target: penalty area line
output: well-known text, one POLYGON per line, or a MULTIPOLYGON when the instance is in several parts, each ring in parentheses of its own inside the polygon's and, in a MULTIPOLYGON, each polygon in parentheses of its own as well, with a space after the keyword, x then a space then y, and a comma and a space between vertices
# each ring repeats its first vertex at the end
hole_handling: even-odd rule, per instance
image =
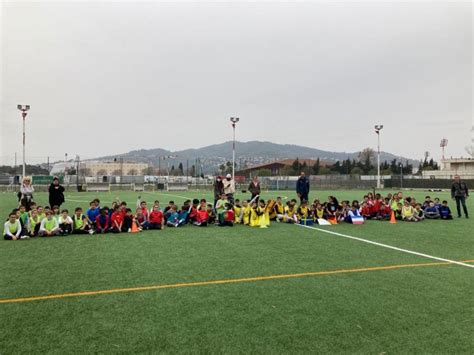
POLYGON ((361 238, 348 235, 319 228, 303 225, 297 224, 297 226, 319 231, 325 233, 335 235, 341 237, 358 241, 374 245, 381 247, 398 251, 419 256, 431 259, 445 262, 462 266, 470 268, 474 268, 474 265, 472 265, 462 262, 444 258, 430 255, 414 251, 393 246, 361 238))

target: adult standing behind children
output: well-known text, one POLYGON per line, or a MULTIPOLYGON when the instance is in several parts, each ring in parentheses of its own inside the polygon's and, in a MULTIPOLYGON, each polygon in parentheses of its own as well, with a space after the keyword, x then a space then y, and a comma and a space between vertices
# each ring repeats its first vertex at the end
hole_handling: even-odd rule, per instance
POLYGON ((296 190, 297 194, 300 199, 300 202, 307 201, 308 201, 308 197, 310 189, 310 185, 309 180, 305 177, 305 172, 301 172, 300 176, 297 181, 296 186, 296 190))
MULTIPOLYGON (((221 176, 217 176, 214 183, 214 203, 213 208, 217 207, 216 206, 217 201, 219 200, 224 192, 224 185, 223 185, 221 176)), ((165 212, 166 214, 166 209, 165 212)))
POLYGON ((230 204, 233 205, 234 203, 235 183, 235 182, 231 174, 227 174, 225 179, 221 182, 223 182, 224 192, 226 194, 230 204))
POLYGON ((49 187, 49 202, 50 206, 56 206, 60 207, 65 201, 64 194, 65 188, 59 184, 59 179, 56 175, 49 187))
MULTIPOLYGON (((260 195, 261 191, 261 188, 260 183, 258 179, 258 176, 254 175, 253 179, 248 188, 248 189, 251 194, 251 202, 256 196, 260 195)), ((255 201, 258 203, 259 198, 257 197, 255 201)))
POLYGON ((451 188, 451 194, 452 198, 456 201, 457 212, 459 219, 461 216, 461 203, 462 205, 465 217, 468 218, 468 212, 466 204, 466 200, 469 196, 468 186, 465 182, 461 181, 460 176, 456 175, 454 178, 454 181, 451 188))
POLYGON ((22 185, 20 189, 20 204, 26 208, 26 212, 29 212, 31 208, 31 204, 33 200, 34 187, 31 183, 31 178, 29 177, 24 177, 22 183, 22 185))

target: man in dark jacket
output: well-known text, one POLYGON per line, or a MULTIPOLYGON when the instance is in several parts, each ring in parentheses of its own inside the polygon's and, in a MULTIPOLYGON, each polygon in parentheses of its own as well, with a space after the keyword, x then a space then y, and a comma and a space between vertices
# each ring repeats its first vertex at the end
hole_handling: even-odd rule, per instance
POLYGON ((60 185, 59 184, 59 178, 55 176, 49 188, 49 203, 51 207, 56 206, 60 207, 61 204, 65 202, 64 193, 64 187, 60 185))
POLYGON ((307 201, 308 201, 308 197, 310 189, 310 186, 309 181, 305 176, 305 172, 301 172, 300 176, 297 181, 296 186, 296 190, 297 194, 300 199, 300 202, 307 201))
POLYGON ((469 196, 468 188, 466 183, 460 180, 460 178, 457 174, 454 178, 454 181, 451 188, 451 195, 456 202, 457 211, 459 219, 461 216, 461 203, 462 205, 465 217, 468 218, 468 212, 466 204, 466 200, 469 196))
POLYGON ((259 199, 260 198, 256 196, 258 195, 259 196, 260 195, 261 191, 260 183, 258 180, 258 176, 254 175, 253 179, 248 188, 248 189, 251 194, 251 199, 252 201, 255 197, 256 198, 255 201, 258 205, 259 199))

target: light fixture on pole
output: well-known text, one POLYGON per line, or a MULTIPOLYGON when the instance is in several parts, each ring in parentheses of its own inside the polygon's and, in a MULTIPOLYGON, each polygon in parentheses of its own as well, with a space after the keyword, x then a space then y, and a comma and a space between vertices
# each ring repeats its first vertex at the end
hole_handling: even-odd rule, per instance
POLYGON ((375 132, 377 135, 378 140, 377 159, 377 188, 380 189, 381 187, 380 165, 380 132, 383 128, 383 125, 375 125, 374 128, 375 128, 375 132))
POLYGON ((233 132, 233 153, 232 160, 232 178, 235 179, 235 133, 236 123, 238 123, 240 119, 238 118, 240 117, 230 117, 230 121, 232 122, 233 132))
POLYGON ((445 148, 448 144, 448 140, 449 139, 443 138, 440 143, 440 147, 442 148, 442 158, 444 161, 445 157, 445 148))
POLYGON ((17 109, 21 111, 22 112, 23 126, 23 165, 22 176, 24 177, 26 176, 26 172, 25 153, 25 143, 26 139, 25 128, 25 119, 27 115, 27 111, 30 109, 30 105, 17 105, 17 109))

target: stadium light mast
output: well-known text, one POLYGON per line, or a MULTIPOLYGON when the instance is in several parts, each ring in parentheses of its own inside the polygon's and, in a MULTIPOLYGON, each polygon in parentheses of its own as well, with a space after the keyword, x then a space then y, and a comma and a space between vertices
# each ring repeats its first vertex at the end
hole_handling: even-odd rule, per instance
POLYGON ((383 128, 383 125, 375 125, 374 128, 375 128, 375 132, 377 135, 378 140, 377 157, 377 188, 380 189, 381 187, 380 165, 380 132, 383 128))
POLYGON ((448 139, 444 138, 443 138, 440 143, 440 147, 442 148, 442 159, 445 160, 445 148, 448 144, 448 139))
POLYGON ((77 192, 79 192, 79 172, 80 156, 78 155, 77 154, 75 158, 76 166, 76 184, 77 192))
POLYGON ((26 175, 26 171, 25 154, 26 149, 25 148, 26 139, 25 126, 25 120, 27 115, 27 111, 30 109, 30 105, 19 105, 21 104, 17 105, 17 109, 21 111, 22 112, 23 128, 23 168, 22 173, 23 179, 26 175))
POLYGON ((232 122, 233 134, 233 153, 232 162, 232 178, 235 179, 235 133, 236 123, 238 123, 240 119, 238 118, 240 117, 230 117, 230 121, 232 122))

